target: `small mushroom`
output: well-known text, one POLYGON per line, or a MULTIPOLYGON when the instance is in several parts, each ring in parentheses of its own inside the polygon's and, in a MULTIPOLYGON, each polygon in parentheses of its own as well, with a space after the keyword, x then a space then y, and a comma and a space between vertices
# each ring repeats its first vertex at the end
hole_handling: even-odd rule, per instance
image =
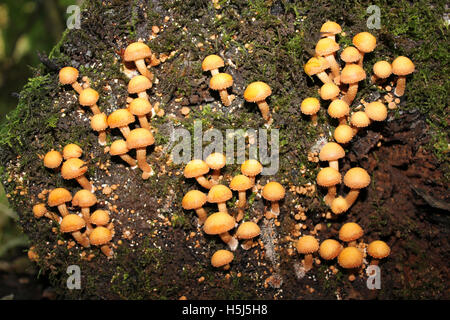
POLYGON ((244 211, 246 204, 246 191, 252 188, 253 187, 253 183, 251 181, 247 176, 243 175, 238 175, 234 177, 233 178, 230 183, 230 189, 239 192, 239 201, 237 206, 238 208, 238 214, 236 218, 237 223, 238 222, 243 219, 244 215, 244 211))
POLYGON ((414 72, 415 70, 415 66, 413 62, 408 58, 404 56, 398 56, 392 63, 392 70, 394 74, 398 76, 394 93, 396 96, 400 97, 404 95, 406 84, 406 76, 414 72))
POLYGON ((230 267, 229 263, 230 264, 234 258, 234 254, 230 251, 221 249, 221 250, 216 251, 211 258, 211 262, 212 266, 218 268, 223 267, 224 270, 228 270, 230 267))
POLYGON ((370 183, 371 179, 367 171, 362 168, 354 167, 347 171, 343 178, 344 183, 350 190, 345 199, 347 203, 347 211, 351 207, 356 200, 360 192, 360 189, 366 188, 370 183))
POLYGON ((340 266, 346 269, 353 269, 357 268, 361 266, 363 262, 363 255, 361 251, 357 248, 355 247, 347 247, 342 250, 338 256, 338 262, 340 266))
POLYGON ((326 260, 332 260, 336 258, 339 255, 343 248, 342 244, 337 241, 333 239, 326 239, 320 244, 319 249, 319 256, 326 260))
POLYGON ((108 211, 99 209, 99 210, 94 211, 90 217, 90 223, 95 225, 98 226, 107 226, 110 221, 110 216, 108 211))
POLYGON ((376 39, 371 33, 367 32, 360 32, 354 36, 352 40, 353 44, 359 50, 361 55, 361 59, 359 60, 358 64, 361 68, 363 65, 364 54, 372 52, 375 49, 376 45, 376 39))
POLYGON ((340 196, 339 196, 332 200, 330 207, 333 213, 336 214, 340 214, 346 211, 347 211, 347 203, 344 197, 340 196))
POLYGON ((142 178, 147 179, 154 174, 154 172, 150 165, 147 163, 146 156, 146 147, 153 145, 155 140, 151 132, 144 128, 138 128, 131 131, 126 140, 128 149, 136 149, 136 156, 139 168, 143 171, 142 178))
POLYGON ((135 121, 135 117, 133 115, 129 110, 125 109, 118 109, 110 114, 107 119, 108 126, 112 129, 117 128, 119 129, 124 137, 127 138, 130 133, 130 130, 129 125, 135 121))
POLYGON ((375 240, 368 245, 367 249, 367 253, 373 258, 370 264, 373 265, 378 265, 380 259, 386 258, 390 254, 391 250, 389 246, 383 241, 379 240, 375 240))
POLYGON ((327 167, 320 170, 317 176, 316 180, 318 185, 324 187, 328 188, 327 194, 324 198, 325 203, 330 206, 332 202, 336 195, 336 185, 341 184, 341 176, 338 170, 332 167, 327 167))
POLYGON ((241 246, 244 250, 248 250, 252 248, 254 244, 253 239, 258 236, 259 236, 261 231, 259 227, 256 223, 249 221, 241 223, 236 232, 235 237, 240 240, 245 240, 241 246))
POLYGON ((311 120, 313 125, 316 126, 317 124, 317 114, 320 109, 320 103, 318 99, 313 97, 309 97, 307 98, 306 98, 302 101, 300 109, 303 114, 311 116, 311 120))
POLYGON ((35 205, 34 205, 32 209, 34 216, 34 217, 38 219, 44 216, 58 223, 60 222, 61 218, 54 213, 47 210, 47 209, 44 203, 39 203, 35 205))
POLYGON ((86 88, 80 93, 79 100, 80 105, 89 107, 93 113, 94 114, 100 114, 101 112, 97 104, 97 103, 99 99, 99 95, 97 91, 91 88, 86 88))
POLYGON ((141 128, 145 128, 146 129, 151 130, 151 127, 148 121, 148 120, 147 116, 152 113, 153 108, 149 101, 147 99, 139 98, 135 98, 130 104, 128 110, 134 115, 138 118, 141 128))
POLYGON ((108 244, 111 241, 112 237, 112 232, 107 228, 100 226, 99 226, 92 230, 92 231, 89 236, 89 240, 91 244, 96 246, 100 246, 101 251, 109 258, 111 258, 113 254, 112 250, 108 244))
POLYGON ((326 37, 331 39, 335 41, 335 35, 340 33, 342 32, 342 28, 341 27, 338 23, 331 21, 327 21, 321 26, 320 33, 321 37, 326 37))
POLYGON ((358 49, 352 46, 348 46, 342 51, 340 56, 341 60, 345 62, 347 64, 345 65, 357 63, 361 58, 361 54, 358 49))
POLYGON ((75 206, 80 207, 83 218, 84 219, 86 223, 86 227, 87 235, 91 234, 92 228, 92 227, 90 223, 90 207, 94 206, 97 202, 97 199, 95 195, 91 192, 83 189, 83 190, 78 191, 74 196, 72 200, 72 205, 75 206))
POLYGON ((319 248, 319 243, 317 239, 310 235, 306 235, 302 237, 296 242, 296 248, 299 253, 304 255, 304 260, 303 264, 305 271, 306 272, 307 272, 312 269, 313 265, 313 253, 317 251, 319 248))
POLYGON ((349 105, 344 101, 340 99, 335 99, 337 100, 332 101, 329 106, 327 111, 329 115, 333 118, 338 119, 340 125, 346 124, 347 122, 347 118, 349 114, 350 110, 349 105))
POLYGON ((356 247, 356 240, 357 240, 363 236, 364 232, 362 228, 356 223, 352 222, 348 222, 350 223, 346 223, 340 228, 339 233, 339 239, 342 241, 347 242, 349 247, 356 247))
POLYGON ((353 113, 350 119, 351 127, 352 125, 353 135, 357 134, 361 128, 364 128, 370 125, 371 121, 367 114, 363 111, 358 111, 354 113, 353 113))
POLYGON ((371 82, 374 83, 380 82, 380 83, 387 79, 392 73, 392 65, 387 61, 382 61, 384 60, 376 62, 373 66, 373 73, 374 73, 371 78, 371 82))
POLYGON ((198 225, 201 226, 206 221, 207 217, 207 213, 203 207, 203 206, 207 201, 207 197, 203 192, 196 190, 192 190, 188 192, 187 192, 185 196, 183 197, 182 202, 182 207, 186 210, 195 210, 196 213, 198 217, 198 225))
POLYGON ((102 146, 106 145, 106 129, 108 128, 107 117, 105 113, 100 113, 93 116, 90 121, 91 126, 93 130, 98 132, 99 133, 98 140, 99 144, 102 146))
POLYGON ((387 108, 382 102, 378 101, 374 101, 365 106, 365 107, 364 111, 368 117, 371 121, 382 121, 386 120, 387 116, 387 108))
POLYGON ((255 81, 257 82, 250 83, 247 87, 244 92, 244 99, 248 102, 256 103, 261 111, 262 116, 265 121, 270 121, 270 110, 269 106, 266 101, 267 97, 271 95, 272 93, 270 86, 265 83, 261 81, 255 81))
POLYGON ((304 68, 305 73, 310 76, 316 75, 323 83, 333 83, 333 82, 330 78, 325 71, 327 69, 330 67, 328 61, 323 57, 318 56, 320 57, 311 57, 305 65, 304 68))
POLYGON ((227 213, 223 212, 218 212, 210 215, 206 220, 203 226, 203 229, 206 234, 213 235, 219 235, 223 242, 225 242, 229 247, 231 251, 235 251, 238 245, 238 240, 230 235, 228 231, 234 228, 236 223, 234 218, 227 213))
POLYGON ((131 157, 128 153, 130 151, 127 146, 127 144, 125 140, 120 139, 113 142, 110 147, 110 154, 113 156, 120 156, 122 160, 126 162, 130 165, 131 169, 133 169, 137 168, 137 161, 131 157))
POLYGON ((335 141, 340 144, 345 144, 351 141, 354 135, 352 127, 346 124, 340 124, 335 130, 333 134, 335 141))
POLYGON ((329 38, 321 38, 317 43, 315 48, 315 52, 317 56, 321 56, 325 58, 329 65, 332 72, 332 78, 339 86, 340 68, 335 58, 335 53, 339 50, 340 46, 333 39, 329 38))
MULTIPOLYGON (((285 190, 284 188, 280 183, 276 182, 269 182, 264 186, 262 190, 262 194, 263 198, 271 202, 271 214, 276 217, 278 216, 280 212, 279 205, 279 201, 284 198, 285 194, 285 190)), ((270 214, 269 217, 271 216, 270 214)))
POLYGON ((232 192, 228 187, 224 185, 219 184, 217 185, 212 186, 208 193, 207 197, 207 201, 210 203, 217 203, 219 212, 223 212, 228 213, 226 202, 227 201, 232 198, 232 192))
POLYGON ((63 67, 59 72, 59 82, 64 85, 71 85, 75 91, 80 95, 83 90, 82 86, 77 82, 77 80, 79 75, 79 71, 75 68, 71 67, 63 67))
POLYGON ((64 216, 61 222, 60 227, 61 232, 66 233, 71 233, 75 240, 84 247, 88 248, 90 245, 89 238, 85 235, 79 231, 86 226, 85 222, 82 218, 75 214, 69 214, 64 216))
POLYGON ((348 89, 345 95, 342 99, 349 105, 351 105, 356 96, 358 89, 358 82, 363 80, 366 78, 366 74, 363 68, 358 65, 354 64, 347 64, 343 69, 341 73, 340 79, 342 83, 349 85, 348 89))
POLYGON ((145 44, 141 42, 135 42, 128 45, 124 52, 123 56, 125 61, 130 62, 134 62, 141 75, 147 77, 150 81, 153 80, 153 75, 148 69, 145 63, 145 58, 152 58, 152 52, 150 48, 145 44))
POLYGON ((202 70, 205 72, 210 71, 212 76, 213 76, 219 73, 219 68, 224 67, 224 62, 222 58, 219 56, 214 54, 206 57, 202 62, 202 70))
POLYGON ((49 193, 48 200, 48 205, 51 207, 57 206, 58 210, 63 217, 64 217, 69 214, 69 210, 68 212, 65 202, 69 202, 72 200, 72 196, 70 192, 66 189, 64 188, 55 188, 49 193))
POLYGON ((320 97, 324 100, 332 100, 332 101, 336 100, 339 96, 340 90, 338 86, 333 83, 326 83, 325 85, 324 83, 320 89, 320 97))
POLYGON ((184 170, 184 174, 185 178, 195 178, 200 185, 207 189, 210 189, 213 185, 213 183, 207 179, 206 179, 204 175, 208 173, 210 169, 208 165, 207 165, 205 161, 199 159, 195 159, 188 162, 184 170))
POLYGON ((345 157, 345 152, 343 148, 338 144, 334 142, 327 142, 321 149, 319 155, 319 160, 322 161, 328 161, 330 167, 331 167, 339 171, 339 159, 345 157))
POLYGON ((71 179, 75 179, 79 183, 81 187, 92 192, 95 191, 91 183, 84 175, 87 171, 87 167, 85 164, 85 162, 80 159, 76 158, 72 158, 65 161, 62 166, 61 171, 62 178, 67 180, 71 179))
POLYGON ((71 144, 67 144, 63 149, 63 157, 66 161, 67 160, 71 158, 80 158, 83 152, 81 148, 77 145, 72 143, 71 144))
POLYGON ((45 167, 52 169, 56 171, 60 166, 62 162, 63 158, 60 152, 53 150, 51 150, 45 154, 43 161, 45 167))
POLYGON ((220 176, 220 171, 226 164, 226 156, 221 153, 217 153, 217 152, 209 155, 205 160, 206 164, 210 167, 209 168, 213 170, 211 175, 212 183, 217 184, 218 184, 220 176))
POLYGON ((262 170, 262 166, 260 162, 254 159, 250 159, 245 161, 244 161, 241 166, 241 170, 242 174, 250 178, 251 181, 254 186, 255 184, 255 177, 260 174, 262 170))
POLYGON ((139 98, 141 98, 149 100, 149 95, 145 92, 152 87, 152 82, 146 77, 142 75, 139 75, 134 77, 129 81, 128 86, 128 93, 131 94, 137 94, 139 98))
POLYGON ((228 94, 227 89, 233 85, 233 80, 232 76, 226 73, 219 73, 211 77, 209 85, 210 89, 214 90, 218 90, 221 98, 222 104, 226 106, 230 106, 234 98, 234 96, 228 94))

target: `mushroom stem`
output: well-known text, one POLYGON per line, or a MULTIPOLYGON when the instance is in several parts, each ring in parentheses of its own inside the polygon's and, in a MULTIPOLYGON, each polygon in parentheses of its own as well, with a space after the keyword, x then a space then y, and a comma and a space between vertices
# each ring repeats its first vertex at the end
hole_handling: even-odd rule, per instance
POLYGON ((400 97, 404 95, 404 93, 406 85, 406 76, 398 76, 398 77, 395 90, 394 93, 396 96, 400 97))
POLYGON ((87 236, 80 233, 82 232, 78 231, 75 231, 77 232, 72 232, 72 235, 77 242, 84 247, 88 248, 89 246, 90 248, 90 242, 87 236))
POLYGON ((153 170, 152 170, 151 166, 147 163, 146 158, 146 148, 137 148, 136 151, 136 155, 139 168, 145 173, 151 174, 153 170))
POLYGON ((151 130, 151 127, 149 123, 146 115, 142 115, 144 116, 138 116, 138 119, 141 127, 146 129, 151 130))
POLYGON ((93 187, 89 180, 83 175, 82 175, 78 177, 77 176, 76 180, 80 185, 83 189, 93 192, 93 187))
POLYGON ((236 222, 237 222, 241 221, 244 217, 244 213, 243 209, 239 208, 238 211, 238 212, 235 218, 236 222))
POLYGON ((361 58, 360 59, 358 62, 358 64, 360 67, 364 67, 363 66, 364 52, 362 52, 360 51, 361 58))
POLYGON ((339 164, 338 160, 332 160, 334 161, 329 161, 329 167, 336 169, 338 172, 339 170, 339 164))
POLYGON ((325 84, 326 83, 333 83, 333 82, 330 78, 325 71, 323 71, 321 72, 316 74, 319 79, 325 84))
POLYGON ((198 217, 198 221, 199 225, 203 225, 203 224, 207 218, 207 214, 205 209, 201 207, 195 210, 198 217))
POLYGON ((81 212, 84 220, 85 220, 86 224, 86 234, 89 235, 93 229, 91 224, 90 221, 90 211, 89 207, 85 208, 81 208, 81 212))
POLYGON ((247 250, 251 249, 253 247, 254 243, 252 239, 251 239, 244 241, 241 245, 242 249, 247 250))
POLYGON ((219 93, 221 98, 222 104, 226 106, 230 106, 231 105, 231 101, 227 91, 226 89, 221 89, 223 90, 219 90, 219 93))
POLYGON ((138 97, 141 98, 149 100, 148 93, 147 95, 146 91, 143 91, 138 93, 138 97))
POLYGON ((220 174, 221 176, 220 169, 216 169, 218 170, 213 170, 213 171, 211 175, 211 182, 214 184, 218 184, 219 182, 220 174))
POLYGON ((212 76, 213 76, 219 73, 219 69, 214 69, 210 70, 212 76))
POLYGON ((137 163, 136 160, 131 157, 131 156, 127 154, 122 154, 124 155, 120 155, 121 159, 128 163, 132 168, 133 169, 137 167, 137 163))
POLYGON ((60 217, 56 214, 52 212, 47 211, 44 215, 46 217, 58 223, 60 223, 60 217))
POLYGON ((312 269, 313 265, 313 258, 312 254, 306 254, 304 258, 304 267, 306 272, 312 269))
POLYGON ((200 177, 196 177, 197 182, 202 186, 207 189, 211 189, 211 188, 213 185, 213 183, 205 178, 204 176, 198 176, 200 177))
POLYGON ((106 255, 109 258, 111 258, 113 254, 113 252, 111 248, 110 249, 109 245, 102 245, 100 249, 101 249, 102 253, 106 255))
POLYGON ((324 202, 330 207, 332 202, 336 196, 337 192, 336 191, 336 186, 330 186, 332 187, 328 187, 328 192, 326 196, 324 198, 324 202))
POLYGON ((339 82, 337 82, 336 85, 339 85, 340 75, 340 68, 338 63, 337 63, 333 54, 331 54, 326 56, 325 57, 325 58, 328 62, 329 63, 332 74, 331 74, 333 79, 337 79, 335 80, 339 82))
POLYGON ((263 119, 267 121, 270 120, 270 110, 269 106, 265 100, 261 101, 258 101, 257 104, 262 114, 263 119))
POLYGON ((347 205, 346 211, 347 210, 353 205, 353 204, 356 200, 359 194, 360 190, 358 189, 351 189, 345 198, 347 205))
POLYGON ((341 117, 337 120, 339 120, 339 123, 340 125, 347 124, 347 116, 343 116, 345 117, 341 117))
POLYGON ((239 191, 239 198, 238 207, 242 209, 245 208, 246 204, 246 191, 239 191))
POLYGON ((126 139, 130 133, 130 130, 128 126, 124 126, 119 128, 122 134, 126 139))
POLYGON ((277 216, 278 216, 280 212, 279 205, 278 201, 272 201, 271 204, 271 212, 277 216))
POLYGON ((68 212, 66 205, 64 203, 58 206, 57 207, 61 215, 64 217, 69 214, 69 210, 68 212))
POLYGON ((372 259, 370 265, 378 265, 379 264, 379 260, 377 259, 372 259))
POLYGON ((94 115, 95 114, 100 114, 101 112, 98 106, 96 105, 98 104, 93 104, 95 105, 91 105, 90 108, 94 115))
POLYGON ((71 84, 74 90, 79 94, 81 94, 81 93, 83 90, 82 86, 77 82, 75 82, 71 84))
POLYGON ((238 240, 230 235, 228 232, 226 232, 219 234, 219 235, 223 242, 224 242, 229 246, 231 251, 235 251, 238 245, 238 240))
POLYGON ((99 132, 98 141, 101 146, 107 145, 106 144, 106 133, 105 131, 101 131, 99 132))
POLYGON ((351 105, 356 96, 358 89, 358 82, 356 82, 349 84, 349 86, 347 92, 343 98, 341 99, 344 101, 349 105, 351 105))
POLYGON ((226 202, 220 202, 222 203, 218 203, 218 210, 219 212, 223 212, 228 213, 227 206, 226 207, 226 202))
POLYGON ((317 113, 312 115, 311 116, 311 120, 313 125, 316 126, 317 126, 318 122, 318 118, 317 113))
POLYGON ((136 60, 135 63, 138 70, 142 75, 146 77, 151 81, 153 80, 153 74, 148 70, 146 65, 144 59, 138 59, 140 60, 136 60))
POLYGON ((356 247, 357 245, 357 243, 355 239, 354 241, 352 241, 348 243, 348 247, 356 247))

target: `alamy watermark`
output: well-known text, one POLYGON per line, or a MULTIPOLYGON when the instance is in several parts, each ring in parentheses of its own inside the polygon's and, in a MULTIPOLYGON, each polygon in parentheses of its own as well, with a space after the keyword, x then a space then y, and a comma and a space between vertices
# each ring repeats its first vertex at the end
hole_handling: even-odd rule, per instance
POLYGON ((366 269, 366 273, 368 277, 366 284, 368 289, 372 290, 377 289, 381 289, 381 270, 379 266, 377 265, 369 265, 366 269))
POLYGON ((81 270, 79 266, 77 265, 71 265, 67 268, 66 272, 69 276, 67 279, 66 284, 68 289, 70 290, 77 289, 81 289, 81 270))
POLYGON ((68 5, 66 12, 69 16, 67 19, 66 24, 68 29, 80 29, 81 27, 81 11, 79 6, 77 5, 70 5, 69 7, 68 5))
POLYGON ((375 5, 371 5, 366 9, 366 13, 370 14, 366 24, 368 29, 381 29, 381 8, 375 5))

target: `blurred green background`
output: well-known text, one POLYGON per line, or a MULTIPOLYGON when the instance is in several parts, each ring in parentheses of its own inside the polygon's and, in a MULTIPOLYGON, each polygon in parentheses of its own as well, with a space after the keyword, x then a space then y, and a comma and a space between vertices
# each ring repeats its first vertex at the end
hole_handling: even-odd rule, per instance
MULTIPOLYGON (((18 93, 32 75, 32 68, 39 64, 38 52, 48 54, 53 46, 57 43, 66 27, 66 20, 69 15, 66 11, 68 6, 75 4, 81 4, 82 1, 72 0, 1 0, 0 5, 0 119, 2 124, 5 119, 5 115, 15 107, 18 100, 14 93, 18 93)), ((3 189, 0 185, 0 267, 12 259, 16 259, 18 255, 25 255, 25 250, 28 246, 27 239, 20 231, 16 222, 17 216, 15 212, 9 208, 3 189)))

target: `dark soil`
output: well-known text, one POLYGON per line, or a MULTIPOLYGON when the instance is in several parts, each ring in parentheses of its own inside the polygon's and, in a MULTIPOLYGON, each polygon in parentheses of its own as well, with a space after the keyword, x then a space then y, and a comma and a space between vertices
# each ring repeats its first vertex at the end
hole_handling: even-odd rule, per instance
MULTIPOLYGON (((341 47, 357 32, 365 30, 365 5, 344 2, 338 7, 331 1, 316 1, 312 4, 297 4, 286 1, 221 1, 222 9, 215 10, 210 1, 191 1, 90 1, 82 12, 82 29, 69 31, 36 71, 36 75, 22 92, 17 110, 2 131, 1 149, 2 180, 14 208, 20 213, 20 222, 39 256, 38 267, 51 283, 58 298, 75 299, 177 299, 184 295, 189 299, 449 299, 449 244, 448 154, 438 152, 447 136, 442 133, 442 124, 447 122, 446 103, 439 88, 445 87, 439 75, 429 71, 426 87, 419 73, 408 79, 406 95, 396 111, 391 111, 388 120, 361 132, 346 148, 347 154, 341 165, 343 173, 351 167, 361 166, 371 174, 372 183, 348 212, 332 220, 323 218, 328 209, 322 201, 323 189, 305 195, 296 193, 295 188, 314 184, 320 163, 308 161, 308 153, 320 135, 327 138, 334 124, 322 109, 317 128, 300 114, 299 105, 304 96, 317 95, 318 83, 304 74, 303 65, 313 54, 320 26, 327 18, 342 23, 347 36, 340 39, 341 47), (230 271, 216 270, 210 264, 211 253, 226 246, 218 238, 205 235, 196 225, 194 214, 181 208, 181 199, 188 190, 200 187, 182 175, 183 166, 170 163, 170 134, 174 128, 184 127, 192 133, 194 119, 202 120, 204 130, 213 127, 219 130, 261 128, 264 123, 255 105, 244 103, 242 95, 247 84, 255 80, 267 81, 274 91, 268 103, 273 106, 274 127, 280 130, 280 171, 274 176, 263 176, 258 181, 261 186, 272 179, 286 186, 286 198, 282 202, 278 226, 263 219, 265 204, 259 195, 253 194, 247 216, 258 220, 263 230, 261 238, 266 248, 256 247, 247 251, 237 249, 230 271), (74 90, 58 85, 58 69, 65 65, 77 67, 101 96, 99 107, 107 114, 126 105, 128 78, 121 71, 121 54, 126 45, 140 38, 144 39, 156 54, 171 56, 153 70, 158 81, 149 92, 152 104, 159 103, 166 115, 154 119, 156 146, 148 149, 148 160, 158 174, 148 180, 142 180, 139 170, 131 170, 122 162, 106 153, 89 127, 89 109, 81 112, 74 90), (112 243, 116 256, 108 261, 97 248, 67 247, 72 237, 60 234, 51 221, 33 218, 31 210, 43 190, 64 187, 74 193, 81 188, 75 182, 63 180, 59 174, 45 169, 39 156, 53 148, 61 150, 66 143, 78 143, 84 150, 83 158, 88 164, 88 175, 97 188, 98 208, 110 210, 115 232, 112 243), (381 262, 382 290, 368 290, 363 270, 353 283, 344 269, 333 275, 324 261, 301 279, 294 272, 302 257, 292 250, 298 207, 306 208, 305 235, 320 223, 319 240, 336 237, 343 222, 355 221, 365 229, 364 243, 381 238, 393 248, 390 257, 381 262), (224 70, 234 77, 233 92, 237 97, 230 109, 221 105, 217 94, 208 90, 209 75, 201 72, 201 60, 209 53, 220 53, 227 61, 224 70), (73 264, 81 266, 82 290, 66 290, 67 267, 73 264), (275 261, 269 259, 267 240, 273 237, 275 261), (152 25, 164 26, 156 38, 150 39, 152 25), (182 105, 191 107, 190 117, 184 117, 180 111, 182 105), (103 186, 118 186, 108 196, 102 192, 103 186), (422 100, 433 101, 434 109, 423 109, 429 106, 422 100)), ((424 70, 449 69, 446 64, 420 54, 430 43, 414 28, 394 37, 394 31, 386 27, 374 32, 379 42, 376 53, 365 56, 365 67, 368 72, 380 56, 391 58, 401 54, 409 55, 424 70)), ((441 2, 426 10, 419 10, 422 3, 411 7, 419 22, 430 16, 438 17, 443 11, 441 2)), ((378 88, 365 81, 357 98, 369 101, 378 88)), ((239 165, 228 165, 224 172, 224 184, 239 172, 239 165)), ((388 10, 390 20, 408 4, 404 1, 388 10)), ((445 39, 438 27, 427 25, 438 41, 445 39)), ((120 131, 108 132, 108 143, 120 137, 120 131)), ((235 212, 234 201, 229 201, 230 211, 235 212)), ((212 213, 216 207, 208 204, 206 209, 212 213)))

